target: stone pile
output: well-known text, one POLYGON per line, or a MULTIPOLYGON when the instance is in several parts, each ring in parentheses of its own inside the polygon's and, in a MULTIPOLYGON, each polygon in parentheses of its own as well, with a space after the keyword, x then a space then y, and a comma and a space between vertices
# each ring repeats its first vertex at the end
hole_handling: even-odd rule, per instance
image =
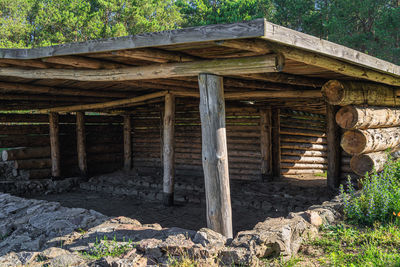
POLYGON ((315 235, 319 226, 324 223, 332 223, 339 216, 343 206, 338 197, 332 201, 310 207, 307 211, 294 213, 285 218, 269 218, 259 223, 251 230, 239 232, 234 239, 227 239, 214 231, 205 228, 195 231, 178 228, 164 228, 157 224, 142 224, 136 220, 124 217, 109 218, 95 211, 78 208, 64 208, 57 203, 35 200, 29 200, 0 193, 0 266, 114 266, 142 266, 167 265, 171 258, 179 258, 184 255, 202 263, 206 266, 256 265, 261 259, 267 257, 282 256, 286 258, 296 254, 304 238, 315 235), (114 246, 124 245, 127 249, 123 254, 116 257, 111 256, 94 259, 85 256, 99 246, 99 239, 101 244, 111 239, 114 246))

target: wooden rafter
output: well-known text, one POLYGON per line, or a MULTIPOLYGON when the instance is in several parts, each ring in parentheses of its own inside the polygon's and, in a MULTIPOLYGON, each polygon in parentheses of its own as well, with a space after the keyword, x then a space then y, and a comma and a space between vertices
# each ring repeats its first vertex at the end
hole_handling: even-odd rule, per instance
POLYGON ((178 52, 172 52, 164 50, 153 48, 141 48, 143 49, 127 50, 122 50, 111 52, 113 56, 126 57, 124 58, 138 59, 147 61, 160 63, 177 62, 188 62, 198 60, 198 58, 193 56, 178 52))
POLYGON ((169 63, 154 65, 126 68, 110 70, 74 70, 66 69, 26 70, 14 68, 0 68, 0 76, 17 77, 31 79, 61 79, 83 81, 118 81, 135 80, 152 79, 194 76, 203 73, 213 73, 217 75, 230 75, 269 72, 275 72, 281 69, 276 55, 268 55, 264 56, 241 58, 227 59, 205 60, 180 63, 169 63))
POLYGON ((127 65, 110 62, 104 60, 100 60, 78 56, 60 56, 58 57, 53 57, 43 58, 42 61, 44 62, 70 66, 77 68, 96 69, 113 69, 127 67, 127 65))
POLYGON ((39 110, 38 113, 64 112, 84 111, 93 110, 106 109, 111 108, 124 107, 129 106, 136 103, 141 103, 148 100, 165 96, 169 91, 159 91, 161 92, 152 93, 145 95, 132 98, 112 101, 92 104, 88 104, 69 106, 52 108, 48 109, 39 110))

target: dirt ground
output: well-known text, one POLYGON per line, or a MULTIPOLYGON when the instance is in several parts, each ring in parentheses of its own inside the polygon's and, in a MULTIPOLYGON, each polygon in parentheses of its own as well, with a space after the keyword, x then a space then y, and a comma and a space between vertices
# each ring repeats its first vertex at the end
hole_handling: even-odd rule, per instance
MULTIPOLYGON (((143 224, 158 223, 164 227, 179 227, 187 229, 197 230, 206 226, 206 208, 204 203, 179 203, 172 207, 166 207, 162 205, 160 201, 153 201, 140 199, 134 196, 120 196, 99 192, 83 190, 78 188, 70 192, 45 195, 36 195, 30 198, 39 199, 58 202, 65 207, 77 207, 95 210, 109 216, 125 216, 139 220, 143 224)), ((272 196, 274 207, 268 210, 250 207, 236 206, 232 206, 234 232, 251 229, 259 222, 264 220, 268 217, 273 217, 286 216, 289 210, 276 207, 296 207, 294 211, 299 211, 304 209, 313 204, 320 204, 324 201, 329 199, 330 196, 326 189, 326 178, 320 177, 309 177, 289 178, 284 178, 278 183, 267 183, 263 184, 271 193, 275 187, 280 191, 272 196)), ((260 184, 251 184, 242 191, 256 189, 254 194, 259 194, 260 184)), ((231 197, 233 198, 241 196, 236 194, 231 197)), ((241 185, 236 186, 233 182, 233 189, 241 185)))

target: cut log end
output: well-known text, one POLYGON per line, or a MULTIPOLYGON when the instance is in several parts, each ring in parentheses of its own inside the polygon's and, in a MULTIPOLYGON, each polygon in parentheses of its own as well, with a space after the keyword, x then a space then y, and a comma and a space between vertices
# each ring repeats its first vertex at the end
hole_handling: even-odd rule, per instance
POLYGON ((342 84, 337 80, 331 80, 326 83, 323 86, 321 91, 324 98, 329 104, 335 105, 339 105, 343 99, 344 97, 344 88, 342 84))
POLYGON ((365 148, 367 143, 367 140, 365 136, 358 130, 351 130, 345 132, 342 137, 341 143, 341 147, 342 147, 344 151, 352 155, 360 154, 365 148))
POLYGON ((352 158, 350 161, 350 166, 353 171, 358 175, 362 176, 366 174, 367 172, 370 173, 374 170, 374 161, 367 155, 363 155, 357 155, 353 157, 352 158))
POLYGON ((358 121, 358 114, 356 109, 352 106, 346 106, 344 107, 343 107, 337 112, 336 117, 336 122, 341 128, 348 129, 353 129, 356 125, 358 121))

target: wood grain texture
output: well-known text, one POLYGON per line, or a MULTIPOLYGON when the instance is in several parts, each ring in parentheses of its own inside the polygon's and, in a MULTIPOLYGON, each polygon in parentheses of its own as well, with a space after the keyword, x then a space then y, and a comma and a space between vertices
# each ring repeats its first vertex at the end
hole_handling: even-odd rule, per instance
POLYGON ((85 120, 85 116, 84 112, 77 112, 76 115, 76 130, 77 150, 78 166, 82 177, 86 177, 88 174, 87 160, 86 149, 86 139, 85 120))
POLYGON ((165 97, 165 103, 163 123, 163 192, 164 196, 163 200, 165 206, 172 206, 174 202, 174 193, 175 171, 175 97, 168 93, 165 97))
POLYGON ((280 130, 280 109, 274 108, 272 108, 272 174, 274 178, 279 178, 281 174, 281 151, 280 130))
POLYGON ((131 118, 132 119, 130 115, 124 115, 123 118, 123 129, 124 149, 124 170, 129 172, 132 168, 132 122, 131 118))
POLYGON ((326 128, 328 156, 327 184, 330 189, 335 189, 339 187, 340 181, 341 160, 340 145, 340 130, 338 125, 336 124, 335 115, 339 107, 327 104, 326 109, 326 121, 327 125, 326 128))
POLYGON ((233 237, 232 226, 232 214, 230 194, 229 175, 227 145, 226 137, 225 114, 225 105, 223 83, 223 78, 215 75, 205 74, 199 74, 200 101, 200 111, 202 134, 202 160, 204 173, 207 209, 207 227, 224 235, 229 238, 233 237))
POLYGON ((178 77, 195 76, 201 73, 214 73, 220 75, 248 74, 252 73, 275 72, 279 71, 279 66, 276 55, 267 55, 263 56, 249 57, 226 59, 202 60, 191 62, 158 64, 143 66, 114 69, 86 70, 66 69, 29 69, 7 68, 0 68, 0 76, 16 77, 28 79, 57 79, 81 81, 121 81, 153 79, 170 78, 178 77))
POLYGON ((59 117, 58 113, 51 112, 50 114, 49 112, 49 133, 50 137, 51 157, 51 175, 55 178, 59 178, 61 175, 61 168, 60 163, 61 165, 60 155, 60 151, 59 130, 59 117))
POLYGON ((261 155, 261 175, 264 180, 271 178, 272 172, 272 116, 271 107, 266 109, 260 109, 260 133, 261 155))

